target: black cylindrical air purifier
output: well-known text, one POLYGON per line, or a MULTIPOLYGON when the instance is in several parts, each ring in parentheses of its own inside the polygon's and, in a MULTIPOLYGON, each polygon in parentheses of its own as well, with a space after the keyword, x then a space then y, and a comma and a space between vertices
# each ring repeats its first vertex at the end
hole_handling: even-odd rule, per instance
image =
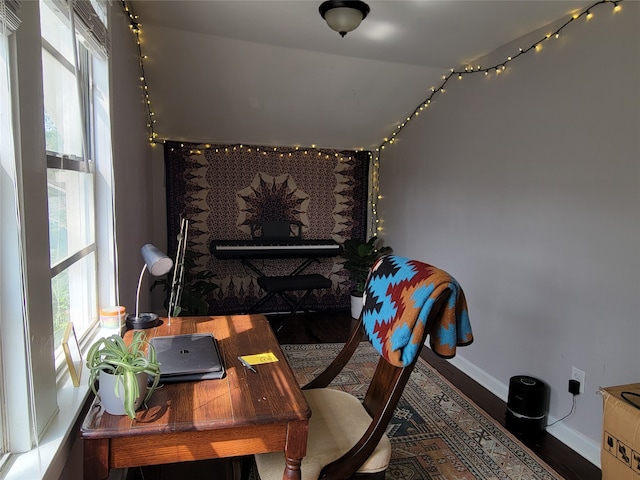
POLYGON ((506 418, 506 425, 508 429, 514 433, 526 436, 533 436, 543 433, 546 424, 548 409, 549 390, 547 385, 542 381, 533 377, 523 375, 515 376, 510 378, 506 418))

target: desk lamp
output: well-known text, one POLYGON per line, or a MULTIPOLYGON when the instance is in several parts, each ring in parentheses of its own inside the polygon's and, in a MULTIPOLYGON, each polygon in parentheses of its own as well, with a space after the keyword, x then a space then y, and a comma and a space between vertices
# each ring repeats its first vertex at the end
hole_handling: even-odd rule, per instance
POLYGON ((136 296, 136 305, 135 316, 128 315, 127 320, 127 326, 134 329, 144 329, 153 327, 159 324, 159 320, 158 315, 151 313, 139 313, 139 300, 140 290, 145 271, 148 270, 152 276, 160 276, 169 272, 173 266, 173 261, 165 254, 161 252, 158 248, 151 244, 145 244, 141 249, 141 253, 145 263, 144 264, 139 277, 136 296))

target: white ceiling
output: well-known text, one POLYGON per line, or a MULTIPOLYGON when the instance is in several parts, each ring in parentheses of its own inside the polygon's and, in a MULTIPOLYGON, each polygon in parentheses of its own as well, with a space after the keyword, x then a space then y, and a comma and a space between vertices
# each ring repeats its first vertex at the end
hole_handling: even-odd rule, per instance
POLYGON ((343 38, 328 27, 317 11, 321 0, 201 0, 197 1, 135 0, 131 5, 141 24, 141 49, 148 57, 144 63, 148 91, 156 121, 154 129, 160 139, 218 143, 239 143, 259 145, 292 145, 340 148, 375 148, 424 100, 450 68, 459 68, 522 36, 575 12, 587 8, 592 3, 569 0, 368 0, 371 12, 358 28, 343 38))

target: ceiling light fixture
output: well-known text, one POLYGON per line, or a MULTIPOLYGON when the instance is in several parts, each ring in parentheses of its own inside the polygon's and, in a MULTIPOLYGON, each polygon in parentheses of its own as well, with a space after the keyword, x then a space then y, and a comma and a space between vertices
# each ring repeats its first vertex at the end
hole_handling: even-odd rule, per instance
POLYGON ((338 32, 343 37, 349 32, 356 29, 364 18, 369 14, 370 8, 365 2, 358 0, 327 0, 320 5, 319 10, 321 15, 331 29, 338 32))

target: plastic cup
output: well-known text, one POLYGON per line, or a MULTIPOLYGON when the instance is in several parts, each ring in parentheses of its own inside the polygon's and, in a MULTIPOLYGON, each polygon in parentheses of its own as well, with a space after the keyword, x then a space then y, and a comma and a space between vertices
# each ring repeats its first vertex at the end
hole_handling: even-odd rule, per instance
POLYGON ((126 310, 124 306, 111 306, 109 307, 103 307, 100 311, 100 320, 102 328, 113 329, 120 329, 125 322, 126 316, 126 310))

